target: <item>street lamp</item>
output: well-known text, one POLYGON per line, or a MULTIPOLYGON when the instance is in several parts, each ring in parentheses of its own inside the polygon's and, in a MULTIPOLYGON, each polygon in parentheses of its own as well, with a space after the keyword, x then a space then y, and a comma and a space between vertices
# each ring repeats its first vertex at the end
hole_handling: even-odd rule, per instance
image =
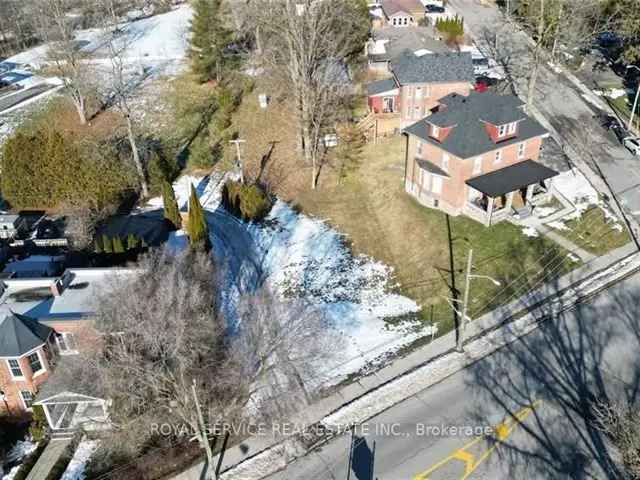
MULTIPOLYGON (((636 87, 636 93, 633 105, 631 112, 629 123, 627 129, 631 132, 632 132, 633 122, 634 116, 638 102, 638 99, 640 95, 640 81, 638 81, 636 87)), ((637 69, 640 73, 640 67, 639 67, 635 65, 629 65, 625 68, 628 70, 632 68, 633 68, 637 69)))
POLYGON ((458 334, 456 348, 459 352, 463 352, 463 343, 464 341, 463 334, 466 328, 469 318, 467 314, 469 298, 470 283, 472 279, 486 279, 491 281, 494 285, 498 286, 502 285, 499 281, 491 277, 484 275, 479 275, 471 274, 472 264, 473 250, 469 249, 467 262, 467 266, 465 280, 465 289, 462 303, 461 322, 461 327, 458 334))

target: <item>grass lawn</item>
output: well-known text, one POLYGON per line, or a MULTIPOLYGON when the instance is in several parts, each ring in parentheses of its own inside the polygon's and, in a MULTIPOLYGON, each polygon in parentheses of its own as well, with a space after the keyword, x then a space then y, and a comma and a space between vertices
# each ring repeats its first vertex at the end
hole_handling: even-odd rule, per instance
POLYGON ((607 219, 602 209, 594 206, 583 213, 579 219, 575 219, 564 222, 568 229, 564 230, 557 229, 556 232, 566 238, 581 248, 597 256, 602 255, 610 251, 623 246, 632 240, 621 222, 614 226, 611 221, 607 219))
POLYGON ((501 288, 484 279, 477 279, 472 282, 470 314, 474 317, 526 291, 548 275, 566 272, 577 265, 566 257, 565 251, 547 239, 525 237, 519 228, 507 223, 502 223, 489 228, 465 217, 447 217, 444 213, 424 208, 403 191, 403 138, 392 138, 375 145, 369 144, 365 147, 364 158, 358 172, 353 173, 340 187, 333 181, 325 181, 323 187, 315 191, 306 190, 296 199, 304 211, 325 219, 337 229, 347 235, 354 252, 367 254, 394 267, 401 292, 423 305, 422 319, 426 322, 438 321, 441 334, 453 328, 453 316, 444 297, 452 297, 452 285, 461 295, 464 285, 464 271, 468 249, 473 248, 475 273, 494 277, 502 283, 501 288))
MULTIPOLYGON (((630 116, 631 110, 635 96, 635 91, 633 95, 623 95, 616 98, 605 97, 604 99, 616 112, 623 122, 626 129, 630 116)), ((618 88, 616 89, 624 88, 622 82, 601 82, 597 85, 604 90, 618 88)), ((640 104, 637 108, 636 114, 634 117, 634 126, 638 129, 640 129, 640 114, 639 116, 640 104)))

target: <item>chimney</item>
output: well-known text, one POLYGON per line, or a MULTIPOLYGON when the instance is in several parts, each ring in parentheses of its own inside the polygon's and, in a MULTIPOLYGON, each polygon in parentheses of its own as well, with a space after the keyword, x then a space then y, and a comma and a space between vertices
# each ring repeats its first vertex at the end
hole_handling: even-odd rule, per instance
POLYGON ((71 282, 73 278, 73 274, 69 271, 65 271, 63 274, 52 283, 51 288, 52 294, 57 297, 62 295, 65 290, 71 282))

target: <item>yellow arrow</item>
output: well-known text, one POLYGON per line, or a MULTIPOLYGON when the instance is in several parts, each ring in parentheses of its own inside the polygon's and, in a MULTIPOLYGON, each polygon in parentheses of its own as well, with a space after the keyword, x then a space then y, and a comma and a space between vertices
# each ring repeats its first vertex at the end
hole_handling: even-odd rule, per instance
POLYGON ((428 476, 438 470, 445 465, 455 460, 462 461, 465 466, 464 473, 460 480, 466 480, 493 452, 497 447, 509 437, 515 428, 525 420, 542 401, 538 400, 531 405, 522 409, 516 413, 510 418, 496 425, 493 429, 497 442, 488 449, 476 460, 474 455, 468 451, 472 447, 482 440, 486 436, 481 436, 474 439, 466 444, 461 448, 423 472, 413 477, 413 480, 428 480, 428 476))

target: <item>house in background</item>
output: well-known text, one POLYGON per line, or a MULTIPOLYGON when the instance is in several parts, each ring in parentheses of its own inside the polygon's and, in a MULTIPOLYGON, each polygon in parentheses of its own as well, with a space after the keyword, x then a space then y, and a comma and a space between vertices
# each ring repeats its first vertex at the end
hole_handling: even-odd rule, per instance
POLYGON ((36 400, 49 400, 52 410, 45 410, 52 430, 76 426, 88 417, 82 415, 88 412, 96 413, 104 406, 100 399, 92 396, 92 392, 82 391, 73 393, 77 401, 72 401, 70 392, 66 390, 53 392, 51 388, 43 394, 41 389, 51 381, 57 384, 56 377, 62 375, 67 356, 73 356, 101 345, 101 335, 94 329, 92 315, 95 310, 95 303, 101 292, 119 278, 135 274, 136 270, 111 268, 99 269, 68 269, 60 277, 32 279, 6 279, 2 281, 0 324, 0 389, 3 393, 3 399, 0 403, 0 411, 6 410, 13 416, 29 411, 36 400))
POLYGON ((475 85, 471 53, 417 54, 406 50, 400 57, 391 62, 392 78, 380 80, 367 85, 368 104, 370 112, 368 119, 370 123, 363 125, 363 130, 373 130, 373 134, 366 133, 374 138, 394 133, 431 113, 432 109, 437 106, 440 98, 453 93, 468 95, 475 85))
POLYGON ((26 225, 22 218, 18 215, 12 214, 2 214, 0 217, 0 239, 10 240, 14 238, 20 234, 26 231, 26 225))
POLYGON ((488 226, 517 214, 522 218, 526 216, 534 205, 548 201, 553 193, 550 181, 558 172, 537 162, 543 138, 548 136, 547 130, 523 111, 524 104, 516 96, 503 96, 490 92, 473 92, 466 96, 455 93, 442 98, 432 114, 406 128, 405 190, 425 206, 442 210, 451 215, 466 215, 488 226))
POLYGON ((380 9, 382 13, 381 19, 379 23, 374 23, 374 28, 386 26, 390 26, 398 28, 406 27, 417 26, 421 20, 425 18, 425 6, 418 0, 382 0, 380 3, 380 9))

